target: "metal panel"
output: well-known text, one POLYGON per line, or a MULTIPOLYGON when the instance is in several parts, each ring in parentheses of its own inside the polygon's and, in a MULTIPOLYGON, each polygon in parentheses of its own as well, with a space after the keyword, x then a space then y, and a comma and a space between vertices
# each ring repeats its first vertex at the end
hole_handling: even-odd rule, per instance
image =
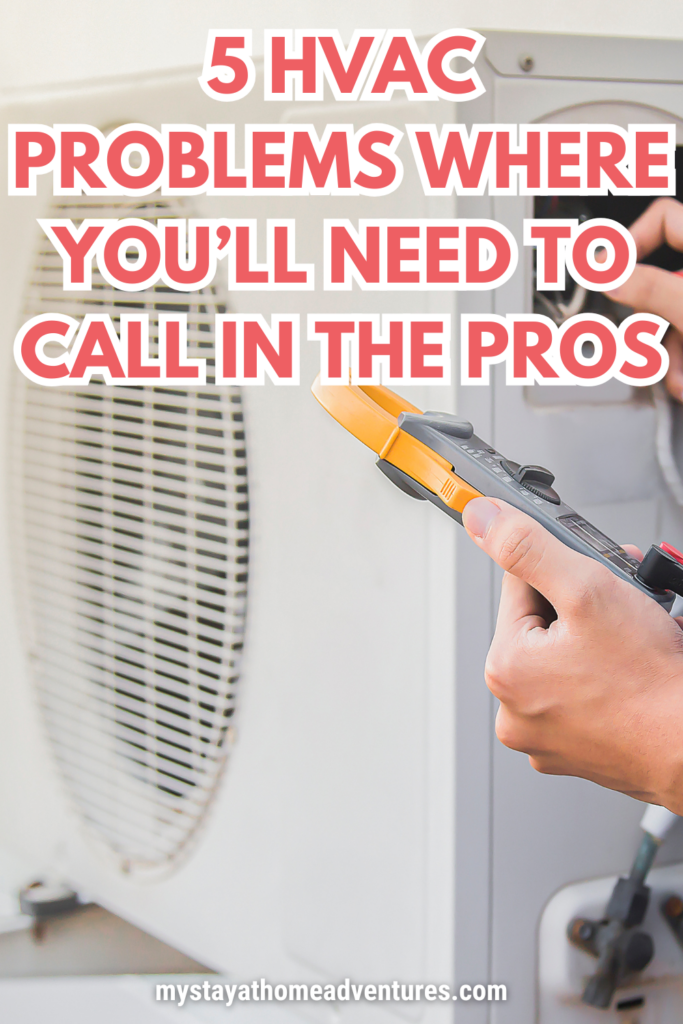
MULTIPOLYGON (((503 1022, 514 1004, 515 1019, 536 1020, 535 966, 538 922, 544 905, 556 889, 573 879, 626 869, 635 847, 642 804, 575 779, 554 779, 534 774, 525 757, 495 744, 493 748, 492 791, 490 980, 508 983, 510 1004, 489 1007, 483 1019, 503 1022)), ((654 411, 647 392, 615 396, 606 387, 604 401, 595 393, 590 403, 582 402, 579 388, 574 402, 567 388, 546 398, 533 389, 506 387, 501 367, 492 373, 492 443, 513 459, 551 466, 560 491, 573 506, 588 514, 599 527, 625 541, 634 539, 647 544, 657 539, 663 509, 669 509, 667 527, 674 544, 683 537, 683 516, 673 508, 656 465, 654 411)), ((493 122, 590 121, 604 116, 607 103, 613 121, 634 121, 634 111, 642 105, 644 121, 683 118, 683 91, 678 85, 635 84, 645 69, 654 79, 680 73, 682 51, 679 43, 675 70, 662 57, 662 71, 652 73, 663 52, 673 52, 674 44, 653 43, 561 37, 538 37, 535 51, 533 36, 505 36, 492 33, 486 41, 487 61, 511 77, 493 75, 493 122), (520 49, 538 56, 534 72, 527 76, 515 66, 520 49), (590 71, 597 77, 614 81, 570 80, 590 71), (590 55, 605 54, 599 68, 590 55)), ((532 215, 532 199, 497 197, 491 202, 492 215, 510 228, 519 241, 524 260, 517 274, 493 295, 492 311, 502 315, 532 311, 531 258, 521 247, 522 219, 532 215)), ((471 650, 480 649, 486 627, 482 616, 465 643, 471 650)), ((458 216, 482 216, 477 200, 459 199, 458 216)), ((460 388, 459 410, 468 409, 479 433, 476 399, 462 399, 468 389, 460 388)), ((465 608, 473 581, 459 577, 459 605, 465 608)), ((489 304, 469 298, 467 310, 486 312, 489 304)), ((474 106, 466 111, 467 123, 485 120, 474 106)), ((491 770, 482 752, 474 776, 491 770)), ((668 857, 680 856, 680 841, 669 848, 668 857)), ((459 659, 467 657, 461 646, 459 659)))
POLYGON ((602 38, 597 36, 560 34, 553 35, 529 32, 493 32, 486 33, 486 59, 497 74, 503 76, 520 76, 528 78, 611 80, 629 82, 683 82, 679 42, 661 39, 644 41, 636 38, 602 38), (524 58, 531 58, 532 64, 520 66, 524 58))

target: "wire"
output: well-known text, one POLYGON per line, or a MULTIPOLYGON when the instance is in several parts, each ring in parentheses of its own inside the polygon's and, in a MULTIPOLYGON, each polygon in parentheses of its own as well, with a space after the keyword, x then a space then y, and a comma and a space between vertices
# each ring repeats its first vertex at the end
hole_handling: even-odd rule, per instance
POLYGON ((583 310, 585 304, 588 297, 588 291, 582 286, 576 284, 570 301, 566 304, 561 302, 556 305, 562 316, 563 321, 579 313, 583 310))
POLYGON ((683 481, 677 465, 673 449, 673 433, 674 421, 671 400, 663 384, 659 382, 652 387, 654 402, 656 425, 656 432, 655 436, 657 460, 664 480, 678 506, 683 508, 683 481))
POLYGON ((547 311, 558 327, 569 318, 579 313, 584 309, 588 296, 587 290, 576 283, 570 299, 567 303, 561 298, 562 293, 554 292, 550 293, 553 297, 537 290, 534 294, 534 301, 547 311))

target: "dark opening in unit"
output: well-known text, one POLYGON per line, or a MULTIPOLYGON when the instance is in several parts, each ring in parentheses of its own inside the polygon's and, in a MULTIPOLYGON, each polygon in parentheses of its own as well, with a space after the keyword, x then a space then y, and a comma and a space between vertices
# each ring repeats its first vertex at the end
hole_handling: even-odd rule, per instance
MULTIPOLYGON (((581 222, 595 217, 612 219, 628 227, 636 220, 654 200, 649 196, 623 196, 605 195, 601 196, 539 196, 534 198, 534 217, 539 219, 548 218, 566 218, 577 219, 581 222)), ((617 305, 600 292, 589 292, 575 283, 567 273, 566 286, 563 292, 537 291, 534 286, 534 313, 548 315, 559 324, 572 315, 587 312, 602 314, 617 323, 632 312, 629 308, 617 305)), ((642 262, 673 271, 683 269, 683 253, 664 244, 642 262)), ((676 198, 683 203, 683 145, 676 149, 676 198)))

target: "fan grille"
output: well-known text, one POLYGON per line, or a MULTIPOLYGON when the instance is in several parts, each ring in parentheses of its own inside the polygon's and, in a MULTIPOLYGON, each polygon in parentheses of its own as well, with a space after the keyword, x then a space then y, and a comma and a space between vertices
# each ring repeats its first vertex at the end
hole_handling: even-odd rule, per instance
MULTIPOLYGON (((217 786, 226 753, 226 736, 234 710, 245 621, 248 553, 248 486, 242 406, 238 388, 214 386, 210 358, 208 387, 108 387, 95 381, 86 387, 42 387, 20 378, 21 458, 17 468, 22 530, 20 553, 28 638, 35 680, 51 745, 62 775, 81 815, 128 868, 163 865, 175 857, 195 831, 217 786)), ((210 288, 187 296, 159 286, 144 293, 119 293, 93 269, 93 291, 82 295, 61 291, 61 260, 44 239, 36 252, 25 311, 28 317, 48 311, 80 316, 88 312, 108 312, 116 326, 120 313, 146 311, 150 314, 150 354, 157 352, 156 314, 167 311, 188 313, 188 354, 198 356, 213 348, 213 313, 226 311, 210 288)), ((178 202, 153 198, 104 204, 90 198, 57 201, 51 216, 152 218, 187 215, 178 202)))

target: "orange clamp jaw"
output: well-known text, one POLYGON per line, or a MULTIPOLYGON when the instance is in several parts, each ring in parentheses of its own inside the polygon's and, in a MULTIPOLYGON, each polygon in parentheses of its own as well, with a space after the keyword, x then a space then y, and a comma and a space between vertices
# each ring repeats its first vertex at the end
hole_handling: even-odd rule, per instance
POLYGON ((398 417, 403 412, 421 415, 421 411, 387 388, 380 386, 322 385, 318 376, 312 386, 313 395, 332 417, 385 461, 437 496, 449 508, 460 513, 472 498, 483 495, 454 473, 452 467, 445 459, 419 440, 402 430, 398 423, 398 417))
POLYGON ((379 456, 378 467, 398 488, 415 498, 428 500, 461 524, 463 511, 470 500, 483 496, 508 503, 536 521, 568 547, 607 566, 612 573, 658 602, 667 612, 672 608, 675 592, 683 597, 683 553, 664 544, 653 546, 640 563, 568 505, 553 488, 554 473, 538 465, 521 465, 508 459, 474 433, 473 425, 464 419, 444 412, 422 412, 388 389, 379 386, 325 385, 317 378, 311 390, 322 406, 343 426, 379 456))

